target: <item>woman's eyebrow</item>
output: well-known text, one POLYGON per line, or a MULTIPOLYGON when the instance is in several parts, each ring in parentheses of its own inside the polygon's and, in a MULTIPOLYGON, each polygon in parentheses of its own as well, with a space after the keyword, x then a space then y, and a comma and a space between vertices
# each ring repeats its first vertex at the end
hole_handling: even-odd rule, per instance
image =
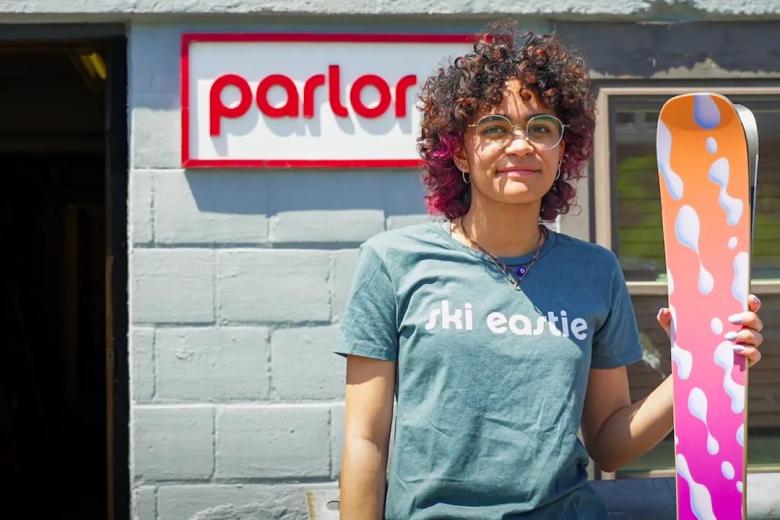
MULTIPOLYGON (((544 112, 535 112, 527 115, 527 117, 523 120, 526 122, 532 118, 538 116, 554 116, 555 114, 544 112)), ((492 114, 488 114, 483 118, 496 117, 500 116, 507 119, 513 122, 513 119, 508 115, 504 113, 496 113, 492 114)))
POLYGON ((530 119, 534 117, 541 116, 545 116, 555 115, 545 112, 535 112, 527 115, 527 119, 530 119))
POLYGON ((537 112, 529 115, 528 118, 529 119, 533 117, 540 116, 554 116, 557 114, 545 112, 537 112))
POLYGON ((481 119, 485 119, 488 120, 492 119, 505 118, 511 120, 507 115, 500 113, 495 113, 493 114, 489 114, 482 117, 481 119))

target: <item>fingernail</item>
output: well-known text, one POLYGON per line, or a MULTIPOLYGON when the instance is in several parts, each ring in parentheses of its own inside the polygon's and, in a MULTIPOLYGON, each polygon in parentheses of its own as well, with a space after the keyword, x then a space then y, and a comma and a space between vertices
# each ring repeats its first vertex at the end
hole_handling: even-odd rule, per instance
POLYGON ((757 296, 753 295, 752 298, 754 302, 754 303, 759 304, 761 303, 760 299, 757 296))
POLYGON ((724 338, 728 340, 735 340, 738 334, 734 331, 730 331, 724 335, 724 338))
POLYGON ((660 318, 663 312, 663 308, 658 309, 657 318, 660 318))
POLYGON ((730 323, 737 324, 741 324, 742 322, 742 317, 738 314, 733 314, 735 315, 731 315, 727 318, 730 323))
POLYGON ((738 353, 743 353, 745 349, 744 347, 740 346, 737 346, 733 347, 733 352, 738 353))

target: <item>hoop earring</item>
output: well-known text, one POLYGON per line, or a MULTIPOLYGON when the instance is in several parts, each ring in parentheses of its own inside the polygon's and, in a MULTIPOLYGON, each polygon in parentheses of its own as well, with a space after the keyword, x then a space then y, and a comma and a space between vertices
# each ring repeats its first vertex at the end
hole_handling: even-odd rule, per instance
POLYGON ((560 166, 557 171, 556 177, 555 177, 554 181, 556 181, 560 178, 561 174, 561 171, 560 166))
POLYGON ((463 181, 465 184, 469 184, 470 183, 470 179, 467 179, 466 174, 468 173, 464 170, 461 170, 462 177, 463 181))

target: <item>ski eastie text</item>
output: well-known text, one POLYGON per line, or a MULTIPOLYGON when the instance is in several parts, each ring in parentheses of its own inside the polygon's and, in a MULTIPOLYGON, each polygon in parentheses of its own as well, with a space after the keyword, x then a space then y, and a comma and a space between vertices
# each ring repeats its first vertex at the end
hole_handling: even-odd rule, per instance
MULTIPOLYGON (((503 334, 508 331, 516 335, 525 336, 539 336, 548 333, 554 336, 573 337, 579 340, 585 340, 588 336, 588 325, 585 319, 578 317, 571 319, 565 309, 557 312, 549 311, 545 314, 532 317, 522 314, 515 314, 508 316, 499 311, 490 311, 485 318, 485 324, 490 331, 496 334, 503 334), (533 322, 535 317, 535 326, 533 322)), ((474 329, 474 311, 471 303, 465 303, 462 308, 453 307, 449 300, 441 300, 439 305, 431 310, 425 325, 425 330, 432 330, 438 326, 442 329, 450 329, 470 331, 474 329)))

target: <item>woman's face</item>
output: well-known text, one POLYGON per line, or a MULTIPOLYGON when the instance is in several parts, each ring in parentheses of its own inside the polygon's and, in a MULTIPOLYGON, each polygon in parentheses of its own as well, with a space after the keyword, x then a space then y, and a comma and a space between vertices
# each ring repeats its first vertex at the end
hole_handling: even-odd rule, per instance
MULTIPOLYGON (((472 125, 465 133, 463 147, 455 156, 455 161, 459 168, 470 173, 472 202, 477 196, 498 202, 512 204, 532 204, 540 206, 542 197, 549 191, 555 179, 564 150, 564 141, 549 149, 543 149, 530 143, 517 131, 505 146, 486 138, 472 125)), ((527 122, 531 117, 541 114, 555 115, 554 111, 545 106, 534 92, 527 101, 520 96, 521 83, 516 78, 507 82, 502 101, 499 105, 478 114, 473 120, 474 124, 486 115, 498 114, 506 116, 519 130, 525 131, 527 122)))

